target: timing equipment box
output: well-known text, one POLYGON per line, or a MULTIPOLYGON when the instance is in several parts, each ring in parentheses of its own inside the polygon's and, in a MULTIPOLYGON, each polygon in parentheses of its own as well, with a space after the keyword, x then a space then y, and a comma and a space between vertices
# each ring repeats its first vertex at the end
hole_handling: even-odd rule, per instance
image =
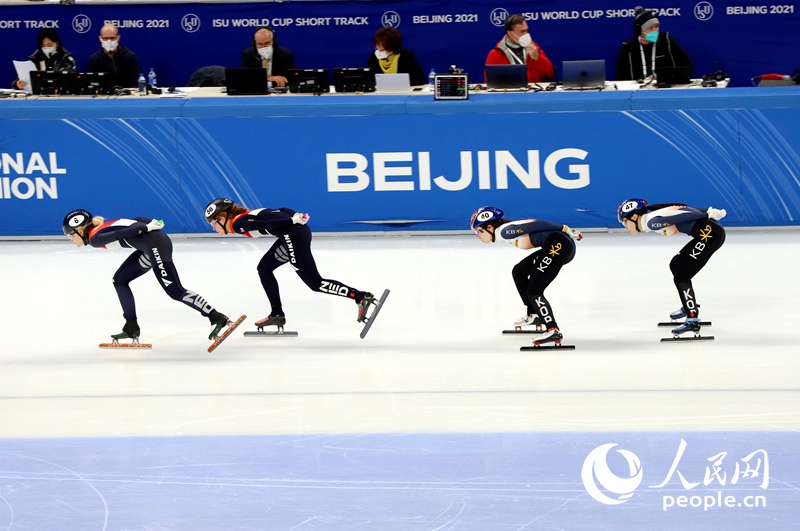
POLYGON ((467 100, 469 96, 468 81, 468 74, 435 74, 434 79, 434 100, 467 100))

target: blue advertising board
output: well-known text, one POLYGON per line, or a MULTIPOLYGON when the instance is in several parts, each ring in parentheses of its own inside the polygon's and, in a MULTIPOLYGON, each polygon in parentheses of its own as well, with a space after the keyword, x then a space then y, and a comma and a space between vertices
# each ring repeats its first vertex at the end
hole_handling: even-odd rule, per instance
MULTIPOLYGON (((142 70, 156 69, 161 86, 184 86, 194 70, 208 65, 239 66, 242 50, 249 46, 255 29, 265 24, 274 28, 281 44, 293 50, 299 68, 328 68, 364 66, 373 49, 372 36, 381 26, 395 26, 402 32, 405 46, 415 52, 424 70, 446 71, 453 64, 465 69, 475 81, 481 79, 486 55, 504 35, 503 22, 507 14, 520 13, 528 20, 531 34, 554 64, 559 80, 562 60, 605 59, 608 79, 614 77, 616 58, 621 42, 633 37, 633 11, 638 2, 626 0, 577 0, 567 3, 551 0, 489 2, 483 1, 327 1, 167 3, 81 1, 65 6, 53 0, 22 5, 9 5, 0 10, 0 78, 9 83, 15 78, 12 60, 25 60, 36 48, 36 37, 41 27, 56 27, 64 46, 76 56, 79 69, 86 69, 88 56, 100 49, 98 34, 104 22, 118 25, 123 44, 137 53, 142 70)), ((721 70, 729 74, 735 86, 751 86, 751 78, 766 73, 791 73, 800 67, 800 14, 794 2, 775 0, 757 3, 746 0, 675 0, 671 3, 647 7, 658 8, 661 29, 676 37, 693 61, 695 77, 721 70)))
POLYGON ((0 108, 0 207, 6 220, 0 231, 5 236, 58 234, 62 216, 78 206, 107 217, 150 216, 165 220, 171 232, 208 232, 202 213, 207 201, 225 195, 254 208, 287 206, 311 214, 315 231, 464 230, 472 210, 487 204, 503 207, 511 218, 533 216, 579 227, 618 227, 615 208, 628 197, 644 197, 653 202, 679 201, 698 207, 727 208, 729 226, 795 225, 800 219, 800 133, 797 89, 778 88, 574 94, 477 94, 463 102, 435 102, 430 94, 417 96, 335 95, 167 99, 143 98, 6 101, 0 108))

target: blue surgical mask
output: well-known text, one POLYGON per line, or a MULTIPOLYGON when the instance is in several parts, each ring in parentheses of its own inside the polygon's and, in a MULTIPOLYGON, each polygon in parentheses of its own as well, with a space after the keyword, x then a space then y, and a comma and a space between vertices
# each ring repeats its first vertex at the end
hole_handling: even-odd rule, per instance
POLYGON ((659 31, 655 30, 650 32, 645 35, 646 40, 651 43, 655 43, 658 39, 659 35, 659 31))

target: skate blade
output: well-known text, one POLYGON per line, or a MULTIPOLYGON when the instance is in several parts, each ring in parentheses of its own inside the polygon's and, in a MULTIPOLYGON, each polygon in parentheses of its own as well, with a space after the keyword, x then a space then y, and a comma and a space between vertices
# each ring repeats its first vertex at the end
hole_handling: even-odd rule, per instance
POLYGON ((575 345, 555 344, 549 344, 551 345, 526 346, 520 347, 520 351, 531 351, 554 350, 575 350, 575 345))
POLYGON ((385 289, 379 300, 374 300, 372 304, 375 306, 371 313, 367 316, 365 318, 363 322, 365 323, 359 338, 364 339, 371 327, 374 321, 377 316, 390 293, 390 289, 385 289))
POLYGON ((684 342, 689 341, 710 340, 714 340, 714 336, 696 336, 692 335, 684 337, 679 336, 675 336, 667 338, 661 338, 660 342, 684 342))
POLYGON ((137 340, 129 343, 120 343, 119 340, 114 340, 110 343, 100 343, 99 348, 105 349, 128 348, 133 348, 152 349, 152 344, 145 343, 141 343, 137 340))
POLYGON ((244 337, 297 337, 299 334, 295 331, 285 331, 282 329, 275 331, 266 331, 262 330, 254 331, 244 331, 244 337))
MULTIPOLYGON (((662 327, 674 327, 678 326, 684 322, 682 321, 672 321, 668 322, 659 322, 657 326, 662 327)), ((699 326, 710 326, 713 324, 709 321, 701 321, 699 326)))
POLYGON ((236 321, 229 325, 227 329, 213 341, 213 343, 209 346, 207 350, 209 353, 216 349, 246 318, 246 315, 242 314, 236 321))
POLYGON ((507 334, 511 335, 518 334, 534 334, 541 333, 544 331, 539 324, 539 326, 534 326, 534 328, 523 329, 521 328, 516 328, 513 330, 503 330, 501 334, 507 334))

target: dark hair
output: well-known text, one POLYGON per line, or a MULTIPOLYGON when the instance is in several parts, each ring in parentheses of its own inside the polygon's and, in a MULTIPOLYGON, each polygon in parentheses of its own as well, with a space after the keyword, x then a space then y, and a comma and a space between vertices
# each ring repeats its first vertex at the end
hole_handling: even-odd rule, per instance
POLYGON ((525 22, 524 16, 518 14, 509 15, 506 19, 504 25, 506 31, 512 31, 515 26, 521 24, 525 22))
POLYGON ((373 38, 373 44, 378 45, 379 43, 383 45, 384 49, 388 50, 394 53, 399 53, 402 48, 402 37, 400 31, 393 27, 384 27, 377 30, 373 38))
POLYGON ((57 43, 57 48, 61 48, 61 41, 55 29, 53 28, 44 28, 39 31, 38 37, 38 48, 42 49, 43 41, 46 38, 57 43))

